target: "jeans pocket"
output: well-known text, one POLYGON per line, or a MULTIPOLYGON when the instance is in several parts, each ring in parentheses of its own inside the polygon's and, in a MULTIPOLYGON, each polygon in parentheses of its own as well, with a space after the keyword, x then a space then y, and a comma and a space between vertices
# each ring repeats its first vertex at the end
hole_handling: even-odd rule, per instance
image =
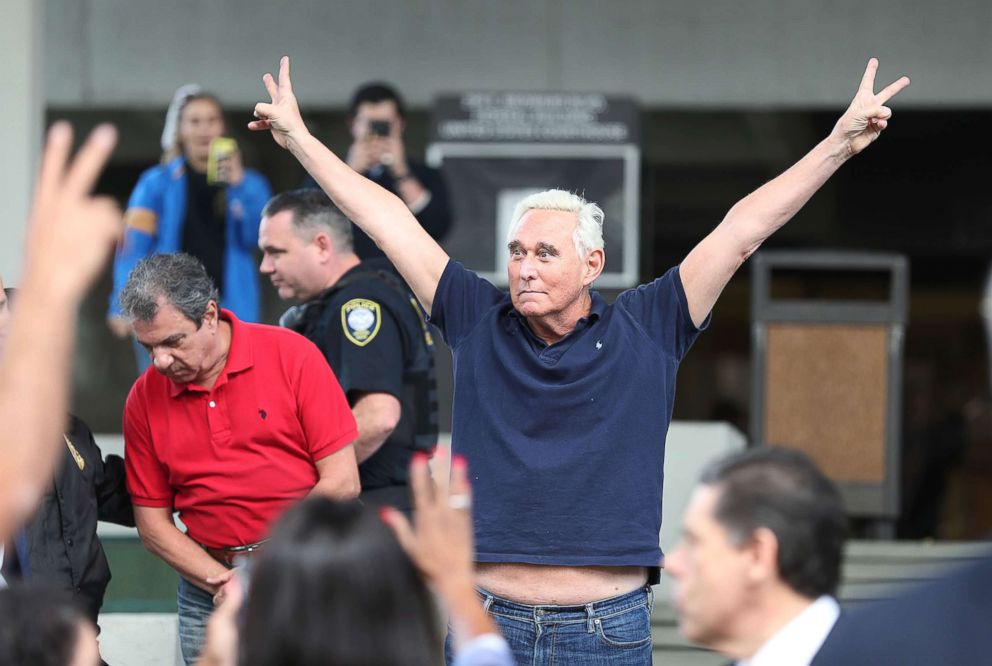
POLYGON ((621 648, 640 648, 650 643, 652 637, 650 615, 645 604, 612 615, 596 618, 594 622, 597 635, 602 642, 610 647, 621 648))

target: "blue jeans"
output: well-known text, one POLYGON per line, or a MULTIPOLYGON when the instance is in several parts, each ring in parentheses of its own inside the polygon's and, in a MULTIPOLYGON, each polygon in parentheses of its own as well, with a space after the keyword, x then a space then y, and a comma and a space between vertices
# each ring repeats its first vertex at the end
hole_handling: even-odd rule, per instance
MULTIPOLYGON (((618 666, 652 666, 651 614, 653 606, 653 592, 649 586, 623 595, 577 606, 526 605, 510 601, 479 589, 484 608, 494 620, 509 643, 518 666, 600 666, 606 664, 618 666)), ((445 658, 449 666, 455 662, 450 627, 445 645, 445 658)))
POLYGON ((180 577, 177 592, 178 619, 180 644, 183 660, 189 666, 193 664, 198 657, 205 638, 207 621, 214 609, 212 595, 189 582, 185 578, 180 577))

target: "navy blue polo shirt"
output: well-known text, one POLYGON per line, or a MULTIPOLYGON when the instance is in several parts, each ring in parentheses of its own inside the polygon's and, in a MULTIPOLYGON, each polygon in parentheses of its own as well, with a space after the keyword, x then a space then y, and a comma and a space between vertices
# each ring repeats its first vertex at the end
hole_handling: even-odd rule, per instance
POLYGON ((662 555, 659 545, 666 434, 672 417, 677 366, 701 330, 693 325, 677 267, 650 283, 622 292, 611 306, 592 291, 592 310, 567 337, 549 346, 532 333, 524 318, 513 309, 510 296, 454 261, 449 261, 438 284, 430 317, 452 350, 454 362, 453 451, 467 456, 474 494, 477 561, 557 565, 660 566, 662 555))

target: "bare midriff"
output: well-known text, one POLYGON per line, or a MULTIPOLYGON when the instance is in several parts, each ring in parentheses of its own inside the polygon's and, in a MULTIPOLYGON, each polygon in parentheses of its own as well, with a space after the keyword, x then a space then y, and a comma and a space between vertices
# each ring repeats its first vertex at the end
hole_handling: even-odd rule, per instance
POLYGON ((518 603, 533 605, 581 605, 624 594, 644 586, 648 580, 646 567, 568 566, 556 566, 514 563, 477 563, 476 580, 478 586, 493 594, 518 603))

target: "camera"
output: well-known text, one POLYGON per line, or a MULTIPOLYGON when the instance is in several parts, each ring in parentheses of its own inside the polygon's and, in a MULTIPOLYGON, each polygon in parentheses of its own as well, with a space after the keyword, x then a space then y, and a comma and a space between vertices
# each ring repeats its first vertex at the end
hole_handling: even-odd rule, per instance
POLYGON ((370 120, 368 128, 368 135, 375 137, 388 137, 391 131, 391 122, 388 120, 370 120))

